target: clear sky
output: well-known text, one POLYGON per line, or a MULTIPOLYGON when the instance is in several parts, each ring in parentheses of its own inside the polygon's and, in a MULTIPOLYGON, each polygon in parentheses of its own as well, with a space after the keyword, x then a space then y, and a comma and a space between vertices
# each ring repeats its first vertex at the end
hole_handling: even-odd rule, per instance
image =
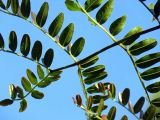
MULTIPOLYGON (((18 113, 19 106, 19 102, 16 102, 12 105, 8 107, 0 107, 0 120, 30 120, 34 119, 39 120, 81 120, 85 120, 85 116, 84 111, 75 106, 72 100, 72 96, 79 94, 83 95, 80 83, 80 81, 77 76, 77 69, 76 67, 69 69, 64 71, 60 80, 54 83, 50 86, 46 88, 41 90, 45 93, 44 99, 40 100, 36 100, 30 97, 27 98, 28 102, 28 106, 27 110, 23 113, 18 113)), ((45 28, 47 29, 49 25, 52 21, 60 12, 64 12, 65 16, 65 20, 63 28, 72 22, 75 24, 75 30, 74 34, 73 41, 82 36, 86 39, 86 44, 83 52, 78 59, 81 59, 101 48, 112 43, 111 39, 99 28, 91 25, 84 14, 77 12, 71 12, 65 7, 64 0, 32 0, 32 11, 37 13, 39 9, 43 2, 48 1, 50 6, 49 15, 45 28)), ((103 53, 99 55, 100 59, 98 64, 104 64, 109 75, 104 81, 114 82, 117 88, 117 93, 127 87, 131 88, 131 100, 133 104, 144 94, 144 92, 130 60, 126 53, 119 47, 116 47, 103 53)), ((4 37, 6 45, 6 48, 8 48, 8 37, 11 30, 16 30, 19 40, 19 45, 23 34, 28 33, 32 40, 32 46, 35 40, 40 40, 43 44, 43 53, 49 48, 53 48, 55 52, 55 56, 54 61, 51 67, 52 69, 65 65, 69 64, 73 62, 69 56, 62 50, 52 41, 39 30, 27 22, 19 18, 11 16, 5 14, 0 12, 0 31, 4 37)), ((157 25, 157 23, 151 21, 152 17, 142 5, 136 0, 115 0, 115 6, 114 11, 110 19, 103 25, 108 29, 109 25, 117 18, 124 15, 127 15, 127 21, 125 29, 115 38, 119 39, 122 38, 129 30, 136 26, 140 26, 145 29, 157 25)), ((12 83, 17 85, 21 85, 20 81, 22 76, 26 76, 25 71, 28 68, 36 72, 36 64, 23 58, 11 54, 0 52, 0 75, 1 73, 0 82, 0 99, 4 99, 9 97, 8 92, 8 85, 12 83)), ((109 105, 109 109, 112 105, 116 105, 118 109, 117 114, 116 120, 119 120, 123 114, 128 114, 130 120, 135 120, 135 118, 123 108, 112 101, 105 102, 109 105)), ((159 31, 156 31, 149 34, 142 36, 139 40, 152 37, 159 40, 159 31)), ((147 53, 151 53, 154 51, 159 51, 160 46, 157 48, 147 53)), ((91 14, 94 18, 96 10, 91 14)), ((83 4, 84 0, 78 0, 83 4)), ((150 0, 154 2, 157 0, 150 0)), ((105 114, 108 110, 104 112, 105 114)))

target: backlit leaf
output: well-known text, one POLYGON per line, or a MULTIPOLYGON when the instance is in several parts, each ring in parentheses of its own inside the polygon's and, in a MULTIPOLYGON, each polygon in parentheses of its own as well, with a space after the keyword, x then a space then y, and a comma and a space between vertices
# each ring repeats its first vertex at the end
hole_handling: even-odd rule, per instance
POLYGON ((126 16, 123 16, 121 17, 116 20, 111 24, 109 29, 111 34, 114 36, 118 34, 122 31, 125 26, 126 20, 126 16))
POLYGON ((43 59, 43 63, 46 67, 50 67, 52 63, 54 55, 54 53, 53 48, 52 50, 51 48, 47 50, 45 54, 43 59))
POLYGON ((6 10, 7 9, 9 8, 11 4, 11 0, 7 0, 6 10))
POLYGON ((13 100, 7 99, 3 99, 5 100, 0 101, 0 106, 7 106, 13 104, 13 100))
POLYGON ((85 9, 87 12, 91 12, 92 11, 98 7, 102 4, 104 0, 86 0, 85 5, 85 9))
POLYGON ((141 111, 145 101, 145 98, 143 97, 141 97, 136 103, 134 106, 134 113, 136 114, 141 111))
POLYGON ((27 106, 27 102, 24 98, 20 103, 19 113, 20 112, 24 112, 26 110, 27 106))
POLYGON ((10 32, 9 41, 9 47, 14 53, 17 48, 17 36, 15 32, 13 31, 10 32))
POLYGON ((12 84, 10 84, 9 87, 9 91, 10 97, 14 100, 16 98, 17 92, 15 86, 12 84))
POLYGON ((71 0, 66 0, 65 3, 66 7, 71 11, 81 11, 81 8, 79 8, 78 4, 75 2, 71 0))
POLYGON ((27 76, 30 82, 34 85, 36 85, 38 82, 35 74, 29 69, 26 70, 27 76))
POLYGON ((2 0, 0 0, 0 6, 2 9, 6 9, 6 8, 2 0))
POLYGON ((14 14, 17 14, 19 6, 19 0, 11 0, 11 7, 14 14))
POLYGON ((59 39, 59 43, 63 46, 66 47, 70 42, 72 38, 74 31, 74 24, 72 23, 70 23, 62 32, 59 39))
POLYGON ((48 32, 49 30, 49 34, 53 37, 55 37, 59 32, 63 24, 64 20, 64 14, 62 13, 60 13, 53 21, 49 27, 48 32))
POLYGON ((122 104, 125 105, 128 103, 130 96, 130 92, 129 88, 128 88, 124 89, 124 90, 122 94, 122 104))
POLYGON ((31 7, 30 0, 22 0, 21 7, 21 14, 26 18, 28 18, 30 14, 31 10, 31 7))
POLYGON ((24 77, 22 77, 21 82, 21 83, 23 87, 26 92, 30 92, 32 88, 30 82, 24 77))
POLYGON ((43 70, 41 66, 39 65, 37 65, 37 73, 40 79, 43 79, 45 75, 43 70))
POLYGON ((0 48, 3 49, 4 49, 4 40, 2 34, 0 32, 0 48))
POLYGON ((121 119, 122 120, 128 120, 128 118, 125 114, 121 119))
POLYGON ((156 93, 160 91, 160 82, 156 82, 146 87, 147 91, 151 93, 156 93))
POLYGON ((157 45, 157 41, 155 39, 149 38, 147 39, 146 39, 135 44, 129 48, 129 52, 133 55, 139 55, 153 48, 157 45))
POLYGON ((99 106, 97 110, 97 115, 100 116, 103 110, 104 104, 104 100, 102 99, 101 98, 99 106))
POLYGON ((98 23, 102 24, 106 22, 111 15, 113 10, 114 2, 114 0, 108 0, 100 9, 97 13, 96 15, 96 19, 98 23))
POLYGON ((34 44, 34 46, 33 46, 31 54, 33 59, 37 61, 39 61, 40 58, 42 53, 42 43, 40 41, 36 41, 34 44))
POLYGON ((114 106, 109 110, 107 118, 110 120, 114 120, 116 115, 116 107, 114 106))
POLYGON ((24 35, 21 42, 20 49, 21 53, 25 56, 27 56, 29 54, 30 48, 30 43, 31 45, 30 40, 30 38, 28 34, 24 34, 24 35))
POLYGON ((154 117, 156 110, 155 106, 153 105, 151 105, 146 111, 143 116, 143 119, 146 120, 152 120, 153 116, 154 117))
POLYGON ((100 102, 102 98, 104 102, 106 100, 110 97, 108 95, 102 96, 104 95, 94 95, 93 98, 93 104, 97 104, 100 103, 100 102))
POLYGON ((43 27, 47 19, 48 15, 49 6, 47 2, 44 2, 39 11, 36 17, 36 23, 41 27, 43 27))
POLYGON ((155 98, 157 99, 154 99, 150 102, 157 107, 160 107, 160 98, 155 98))
POLYGON ((33 90, 31 94, 32 97, 36 99, 42 99, 44 96, 45 95, 41 92, 36 90, 33 90))

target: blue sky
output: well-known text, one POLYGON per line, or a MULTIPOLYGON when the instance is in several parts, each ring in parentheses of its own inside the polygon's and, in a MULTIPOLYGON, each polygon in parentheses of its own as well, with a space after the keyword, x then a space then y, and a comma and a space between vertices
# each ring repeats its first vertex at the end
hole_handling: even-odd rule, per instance
MULTIPOLYGON (((85 120, 84 111, 78 108, 74 105, 72 100, 72 96, 79 94, 83 95, 81 87, 80 82, 77 75, 77 68, 75 67, 64 71, 60 80, 60 81, 54 83, 50 86, 42 90, 45 94, 44 99, 40 100, 36 100, 30 97, 27 98, 28 102, 28 106, 27 110, 23 113, 18 113, 19 106, 19 102, 16 102, 12 105, 8 107, 0 107, 0 120, 30 120, 34 119, 43 120, 45 119, 50 120, 64 120, 62 119, 71 120, 85 120)), ((75 24, 75 30, 74 34, 73 41, 82 36, 86 39, 85 47, 83 53, 77 59, 81 59, 101 48, 112 43, 111 39, 99 28, 91 25, 84 14, 77 12, 71 12, 65 7, 64 0, 34 0, 32 3, 32 11, 37 13, 39 9, 43 2, 48 1, 50 6, 49 15, 46 25, 44 27, 47 29, 49 25, 52 21, 60 12, 64 12, 65 16, 65 20, 63 28, 72 22, 75 24)), ((100 59, 97 64, 104 64, 109 75, 104 81, 114 82, 117 88, 117 93, 127 87, 131 88, 131 100, 133 104, 143 95, 144 95, 144 91, 139 81, 132 64, 129 58, 125 52, 119 47, 116 47, 103 53, 99 55, 100 59)), ((43 44, 43 53, 49 48, 53 48, 55 52, 55 57, 51 68, 55 68, 72 63, 73 62, 69 56, 62 50, 52 41, 39 30, 20 18, 10 16, 0 12, 1 21, 0 24, 0 31, 4 37, 7 49, 8 37, 11 30, 15 30, 18 36, 19 40, 19 45, 22 35, 26 33, 30 35, 33 44, 35 40, 40 40, 43 44)), ((125 1, 115 0, 115 6, 114 11, 111 17, 104 25, 107 29, 109 26, 115 19, 124 15, 127 15, 127 21, 125 29, 115 38, 119 39, 122 38, 129 30, 136 26, 140 26, 145 29, 157 25, 157 23, 151 21, 152 17, 148 11, 136 0, 127 0, 125 1)), ((12 83, 19 85, 22 83, 20 81, 22 76, 26 76, 25 71, 28 68, 36 72, 36 64, 23 58, 18 57, 11 54, 0 52, 0 64, 1 68, 0 71, 1 75, 0 80, 0 99, 8 98, 8 85, 12 83)), ((110 100, 106 102, 111 108, 111 105, 116 105, 118 109, 117 113, 118 112, 116 120, 119 120, 123 114, 128 114, 130 120, 136 119, 131 115, 123 108, 110 100)), ((152 37, 159 40, 159 31, 156 31, 143 36, 139 40, 152 37)), ((147 53, 151 53, 154 51, 159 51, 159 47, 147 53)), ((94 18, 96 10, 91 14, 94 18)), ((154 2, 157 0, 151 0, 154 2)), ((85 2, 83 0, 81 3, 85 2)))

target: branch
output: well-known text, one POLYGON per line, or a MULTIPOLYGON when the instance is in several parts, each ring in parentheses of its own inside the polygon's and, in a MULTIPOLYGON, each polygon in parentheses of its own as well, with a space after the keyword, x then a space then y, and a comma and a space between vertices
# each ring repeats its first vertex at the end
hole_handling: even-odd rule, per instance
POLYGON ((141 32, 135 34, 131 36, 124 38, 120 40, 119 41, 107 46, 92 54, 77 62, 66 66, 51 70, 51 72, 53 72, 66 69, 72 67, 77 66, 75 65, 79 65, 85 61, 91 58, 104 52, 107 50, 108 50, 126 41, 130 39, 131 39, 136 36, 140 36, 147 33, 160 29, 160 25, 153 27, 145 30, 141 32))

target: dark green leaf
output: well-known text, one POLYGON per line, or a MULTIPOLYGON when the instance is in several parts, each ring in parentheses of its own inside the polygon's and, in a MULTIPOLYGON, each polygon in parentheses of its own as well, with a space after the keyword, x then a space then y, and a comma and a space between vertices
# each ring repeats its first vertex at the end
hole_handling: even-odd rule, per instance
POLYGON ((28 34, 24 34, 24 35, 21 42, 20 49, 21 53, 25 56, 27 56, 29 54, 30 48, 30 43, 31 45, 30 40, 30 38, 28 34))
POLYGON ((48 86, 53 82, 46 80, 41 82, 38 84, 39 89, 40 88, 44 88, 48 86))
POLYGON ((55 77, 53 76, 58 76, 64 71, 53 71, 55 72, 50 71, 50 76, 55 77))
POLYGON ((157 119, 160 118, 160 113, 156 113, 156 115, 155 115, 157 119))
POLYGON ((160 107, 160 98, 155 98, 157 99, 154 99, 150 102, 157 107, 160 107))
POLYGON ((49 27, 48 32, 49 30, 49 34, 53 37, 55 37, 59 32, 63 24, 64 20, 64 14, 62 13, 60 13, 53 21, 49 27))
POLYGON ((24 77, 22 77, 21 82, 21 83, 23 87, 26 92, 30 92, 32 88, 30 82, 24 77))
POLYGON ((47 50, 45 54, 43 59, 43 63, 46 67, 50 67, 52 63, 54 55, 54 53, 53 48, 52 50, 51 48, 47 50))
POLYGON ((69 10, 74 11, 81 11, 81 8, 79 8, 78 4, 75 2, 71 0, 66 0, 65 3, 66 6, 69 10))
POLYGON ((86 0, 85 5, 85 9, 87 12, 91 12, 92 11, 98 7, 102 4, 104 0, 86 0))
POLYGON ((89 67, 97 62, 99 58, 98 56, 95 56, 89 59, 85 60, 80 64, 82 68, 86 68, 89 67))
POLYGON ((39 26, 42 27, 43 27, 47 19, 48 15, 49 6, 47 2, 44 2, 39 11, 36 17, 36 21, 39 26))
POLYGON ((37 65, 37 72, 40 79, 43 79, 45 74, 44 73, 44 72, 41 66, 39 65, 37 65))
POLYGON ((44 96, 45 95, 41 92, 36 90, 33 90, 31 96, 34 98, 38 99, 42 99, 44 96))
MULTIPOLYGON (((96 84, 92 86, 88 88, 87 87, 87 92, 90 94, 102 92, 99 87, 98 84, 96 84)), ((110 85, 110 83, 105 83, 103 84, 106 91, 107 88, 108 90, 108 85, 110 85)))
POLYGON ((0 6, 2 9, 6 9, 6 8, 2 0, 0 0, 0 6))
POLYGON ((82 75, 86 77, 89 76, 93 75, 103 72, 105 70, 105 66, 103 65, 98 65, 87 69, 82 72, 84 74, 82 75))
MULTIPOLYGON (((126 38, 133 35, 142 31, 142 28, 138 26, 139 27, 136 27, 132 29, 126 34, 124 38, 126 38)), ((129 45, 133 43, 134 41, 140 37, 139 35, 137 36, 137 35, 135 36, 131 39, 128 40, 122 43, 125 45, 129 45)))
POLYGON ((153 67, 155 68, 151 68, 147 70, 142 73, 141 72, 141 77, 145 80, 147 81, 153 79, 160 77, 160 67, 153 67))
POLYGON ((0 101, 0 106, 7 106, 13 104, 13 100, 7 99, 3 99, 5 100, 0 101))
POLYGON ((157 45, 157 41, 155 39, 149 38, 147 39, 146 39, 135 44, 129 48, 129 51, 131 54, 137 56, 135 55, 139 55, 153 48, 157 45))
POLYGON ((84 47, 85 41, 85 39, 81 37, 82 38, 77 39, 74 43, 71 48, 71 54, 75 57, 77 57, 82 51, 84 47))
POLYGON ((90 110, 93 104, 93 97, 91 96, 90 95, 87 101, 87 110, 90 110))
POLYGON ((116 88, 114 84, 110 84, 108 88, 109 92, 108 90, 109 94, 109 96, 111 99, 115 99, 116 93, 116 88))
POLYGON ((104 100, 102 99, 101 98, 100 103, 97 110, 97 115, 100 116, 101 116, 104 106, 104 100))
POLYGON ((98 12, 97 11, 96 18, 97 22, 99 22, 101 24, 105 23, 111 15, 113 10, 114 2, 114 0, 108 0, 101 8, 98 12))
POLYGON ((104 101, 108 99, 110 97, 107 95, 104 96, 100 95, 94 95, 93 98, 93 104, 97 104, 101 102, 100 101, 102 98, 104 101))
POLYGON ((122 94, 122 104, 125 105, 128 103, 130 96, 130 92, 129 88, 128 88, 124 89, 124 90, 122 94))
POLYGON ((30 14, 31 10, 31 7, 30 0, 22 0, 21 7, 21 14, 26 18, 28 18, 30 14))
POLYGON ((7 0, 6 10, 7 9, 9 8, 11 4, 11 0, 7 0))
POLYGON ((122 31, 125 26, 126 20, 126 16, 123 16, 121 17, 116 20, 111 24, 109 29, 111 34, 114 36, 118 34, 122 31))
POLYGON ((34 85, 36 85, 38 82, 35 74, 29 69, 26 70, 26 71, 29 81, 34 85))
POLYGON ((88 77, 84 80, 84 83, 87 84, 91 84, 96 82, 102 80, 107 77, 108 73, 107 75, 107 72, 100 72, 102 73, 95 74, 88 77))
POLYGON ((15 32, 13 31, 10 32, 9 41, 9 47, 14 53, 17 48, 17 36, 15 32))
POLYGON ((154 7, 154 13, 157 19, 160 14, 160 6, 159 8, 160 4, 160 1, 158 0, 157 1, 154 7))
POLYGON ((108 114, 108 118, 107 116, 108 120, 114 120, 116 115, 116 107, 114 106, 109 110, 108 114))
POLYGON ((16 98, 17 92, 15 86, 12 84, 10 84, 9 87, 9 91, 10 97, 14 100, 16 98))
POLYGON ((156 110, 155 106, 153 105, 151 105, 146 111, 143 116, 143 119, 146 120, 152 120, 153 116, 154 117, 156 110))
POLYGON ((19 6, 19 0, 11 0, 11 7, 14 14, 17 14, 19 6))
POLYGON ((27 102, 24 98, 20 103, 19 113, 20 112, 24 112, 26 110, 27 106, 27 102))
POLYGON ((62 32, 59 39, 60 44, 65 47, 69 44, 72 38, 74 31, 74 24, 72 23, 70 23, 62 32))
POLYGON ((146 68, 151 66, 155 64, 160 61, 160 52, 156 53, 154 53, 147 55, 146 55, 143 57, 139 59, 135 62, 138 67, 141 68, 146 68))
POLYGON ((4 40, 2 34, 0 32, 0 48, 3 49, 4 49, 4 40))
POLYGON ((147 91, 151 93, 156 93, 160 91, 160 82, 156 82, 146 87, 147 91))
POLYGON ((122 120, 128 120, 128 118, 125 114, 121 119, 122 120))
POLYGON ((39 61, 40 58, 42 53, 42 43, 40 41, 36 41, 34 44, 33 48, 32 49, 32 53, 31 54, 33 59, 37 61, 39 61))
POLYGON ((134 106, 134 113, 136 114, 141 111, 143 106, 145 102, 145 98, 143 97, 141 97, 136 103, 134 106))
POLYGON ((22 99, 23 99, 24 95, 23 90, 19 85, 18 87, 17 85, 16 90, 18 94, 18 97, 22 99))

